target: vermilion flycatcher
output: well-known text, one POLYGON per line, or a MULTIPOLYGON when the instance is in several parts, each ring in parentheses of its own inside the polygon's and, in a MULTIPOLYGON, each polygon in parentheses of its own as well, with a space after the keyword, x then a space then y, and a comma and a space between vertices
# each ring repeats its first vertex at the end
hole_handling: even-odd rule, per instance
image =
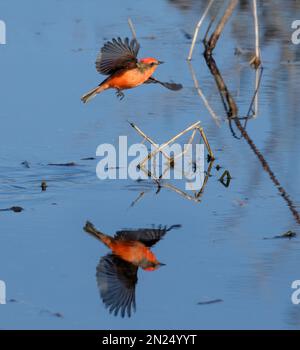
POLYGON ((139 267, 148 271, 152 271, 157 269, 164 264, 160 263, 150 249, 155 244, 168 232, 174 228, 178 228, 182 225, 175 225, 168 227, 161 227, 157 228, 119 231, 112 237, 100 232, 88 221, 83 229, 100 240, 109 248, 112 250, 112 253, 102 257, 97 267, 97 281, 101 297, 107 308, 116 315, 120 311, 122 318, 127 314, 130 318, 132 309, 135 310, 135 288, 137 281, 137 272, 139 267))
POLYGON ((138 60, 137 57, 140 46, 136 39, 130 40, 126 37, 123 42, 120 37, 107 42, 101 49, 96 61, 96 68, 98 72, 105 75, 109 75, 110 76, 95 88, 82 96, 81 100, 85 103, 103 91, 111 88, 116 89, 117 95, 120 99, 124 98, 123 90, 133 88, 142 84, 154 83, 158 83, 167 88, 176 91, 182 88, 182 84, 168 83, 162 82, 154 78, 152 75, 159 64, 164 63, 154 58, 145 58, 138 60))

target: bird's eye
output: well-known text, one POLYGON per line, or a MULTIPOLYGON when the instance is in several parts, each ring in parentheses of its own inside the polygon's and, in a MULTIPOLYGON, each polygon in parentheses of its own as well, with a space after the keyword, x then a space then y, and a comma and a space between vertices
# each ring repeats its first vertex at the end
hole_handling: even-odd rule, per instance
POLYGON ((153 62, 149 64, 151 65, 149 66, 154 66, 155 64, 155 62, 153 62))

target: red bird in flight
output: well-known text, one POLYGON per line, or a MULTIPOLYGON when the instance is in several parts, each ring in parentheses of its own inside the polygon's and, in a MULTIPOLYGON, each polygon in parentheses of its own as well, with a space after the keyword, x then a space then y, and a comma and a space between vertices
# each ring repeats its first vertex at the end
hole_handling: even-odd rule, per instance
POLYGON ((97 268, 97 281, 101 297, 107 308, 117 316, 120 310, 122 318, 127 314, 130 318, 132 309, 135 310, 135 287, 138 279, 137 272, 139 267, 148 271, 153 271, 164 265, 157 260, 150 248, 163 238, 165 234, 174 228, 178 228, 182 225, 175 225, 168 227, 162 227, 149 229, 127 230, 116 232, 114 237, 109 236, 99 231, 88 221, 84 228, 84 230, 104 243, 112 252, 101 258, 97 268))
POLYGON ((152 75, 159 64, 164 63, 154 58, 149 57, 138 60, 137 57, 140 47, 140 46, 136 39, 132 39, 130 42, 128 38, 123 39, 119 38, 106 42, 96 60, 96 68, 98 72, 109 77, 106 79, 96 87, 81 97, 81 100, 85 103, 103 91, 109 89, 116 89, 117 96, 123 100, 124 96, 123 90, 133 88, 142 84, 157 83, 171 90, 177 91, 183 88, 181 84, 161 82, 153 77, 152 75))

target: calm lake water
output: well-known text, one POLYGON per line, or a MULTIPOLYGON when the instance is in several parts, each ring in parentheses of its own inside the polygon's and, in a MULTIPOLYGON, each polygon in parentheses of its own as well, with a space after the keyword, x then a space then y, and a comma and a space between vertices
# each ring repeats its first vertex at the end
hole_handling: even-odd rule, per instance
MULTIPOLYGON (((0 17, 7 25, 7 45, 0 45, 0 209, 22 206, 22 213, 0 212, 0 279, 6 283, 7 305, 0 305, 0 329, 293 329, 300 329, 300 305, 292 305, 292 281, 299 279, 300 241, 298 235, 292 239, 266 239, 291 231, 299 234, 299 225, 290 209, 246 141, 232 136, 218 90, 202 55, 203 47, 199 39, 191 62, 203 93, 219 119, 219 125, 214 121, 197 92, 186 60, 194 28, 208 1, 156 1, 149 6, 147 1, 114 0, 102 1, 90 0, 88 5, 83 0, 27 1, 1 0, 0 17), (127 135, 131 143, 139 142, 140 138, 128 123, 130 119, 160 144, 195 122, 200 120, 216 158, 213 168, 200 203, 187 200, 173 191, 163 188, 157 195, 155 185, 150 181, 99 181, 95 172, 98 160, 80 160, 87 157, 94 157, 98 145, 104 143, 118 144, 118 135, 127 135), (106 248, 82 231, 86 220, 90 220, 102 231, 111 234, 125 227, 133 228, 180 224, 182 228, 170 232, 153 250, 165 266, 154 272, 139 271, 136 292, 137 311, 130 319, 110 315, 100 298, 95 275, 98 262, 107 252, 106 248), (180 92, 173 92, 156 85, 148 85, 126 92, 125 100, 119 101, 112 90, 99 95, 88 106, 81 103, 80 96, 102 80, 95 70, 94 63, 98 51, 104 42, 114 37, 131 35, 127 22, 129 16, 133 20, 141 46, 140 56, 153 56, 165 62, 154 75, 161 80, 180 82, 184 87, 180 92), (224 170, 229 170, 232 179, 228 189, 218 181, 224 170), (75 166, 51 166, 47 164, 75 162, 75 166), (47 181, 48 190, 42 193, 40 185, 43 180, 47 181), (135 205, 130 206, 142 191, 146 193, 135 205), (204 304, 219 299, 218 303, 204 304)), ((300 17, 300 2, 266 1, 259 6, 261 49, 264 70, 258 97, 258 115, 247 123, 247 132, 293 202, 296 211, 300 209, 300 137, 300 115, 299 92, 300 70, 300 46, 293 45, 291 23, 300 17)), ((255 89, 255 72, 248 63, 254 44, 253 18, 247 1, 241 1, 220 39, 214 55, 222 75, 238 105, 241 116, 246 114, 255 89)), ((210 14, 224 11, 223 1, 217 1, 210 14)), ((210 15, 199 32, 203 39, 210 15)))

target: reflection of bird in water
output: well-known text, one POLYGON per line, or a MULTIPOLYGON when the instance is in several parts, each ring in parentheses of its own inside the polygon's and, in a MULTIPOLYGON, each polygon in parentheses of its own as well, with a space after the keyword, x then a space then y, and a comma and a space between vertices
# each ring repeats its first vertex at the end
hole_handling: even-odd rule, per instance
POLYGON ((133 88, 142 84, 157 83, 171 90, 177 91, 182 88, 182 84, 168 83, 162 82, 156 79, 152 76, 158 65, 162 63, 156 59, 149 57, 138 60, 137 57, 140 46, 136 39, 130 41, 126 37, 123 41, 120 37, 107 42, 101 49, 101 51, 96 61, 96 68, 99 73, 110 76, 97 86, 82 97, 81 100, 85 103, 103 91, 109 89, 116 89, 117 95, 121 100, 124 96, 122 90, 133 88))
POLYGON ((97 281, 101 297, 107 308, 117 316, 120 310, 122 318, 127 314, 130 318, 132 310, 135 310, 135 286, 137 282, 137 272, 139 267, 148 271, 152 271, 157 269, 164 264, 160 263, 150 249, 155 244, 168 232, 174 228, 178 228, 182 225, 175 225, 168 227, 162 227, 149 229, 127 230, 116 232, 114 237, 109 236, 100 232, 88 221, 83 229, 100 240, 108 247, 112 250, 112 253, 102 257, 97 267, 97 281))

